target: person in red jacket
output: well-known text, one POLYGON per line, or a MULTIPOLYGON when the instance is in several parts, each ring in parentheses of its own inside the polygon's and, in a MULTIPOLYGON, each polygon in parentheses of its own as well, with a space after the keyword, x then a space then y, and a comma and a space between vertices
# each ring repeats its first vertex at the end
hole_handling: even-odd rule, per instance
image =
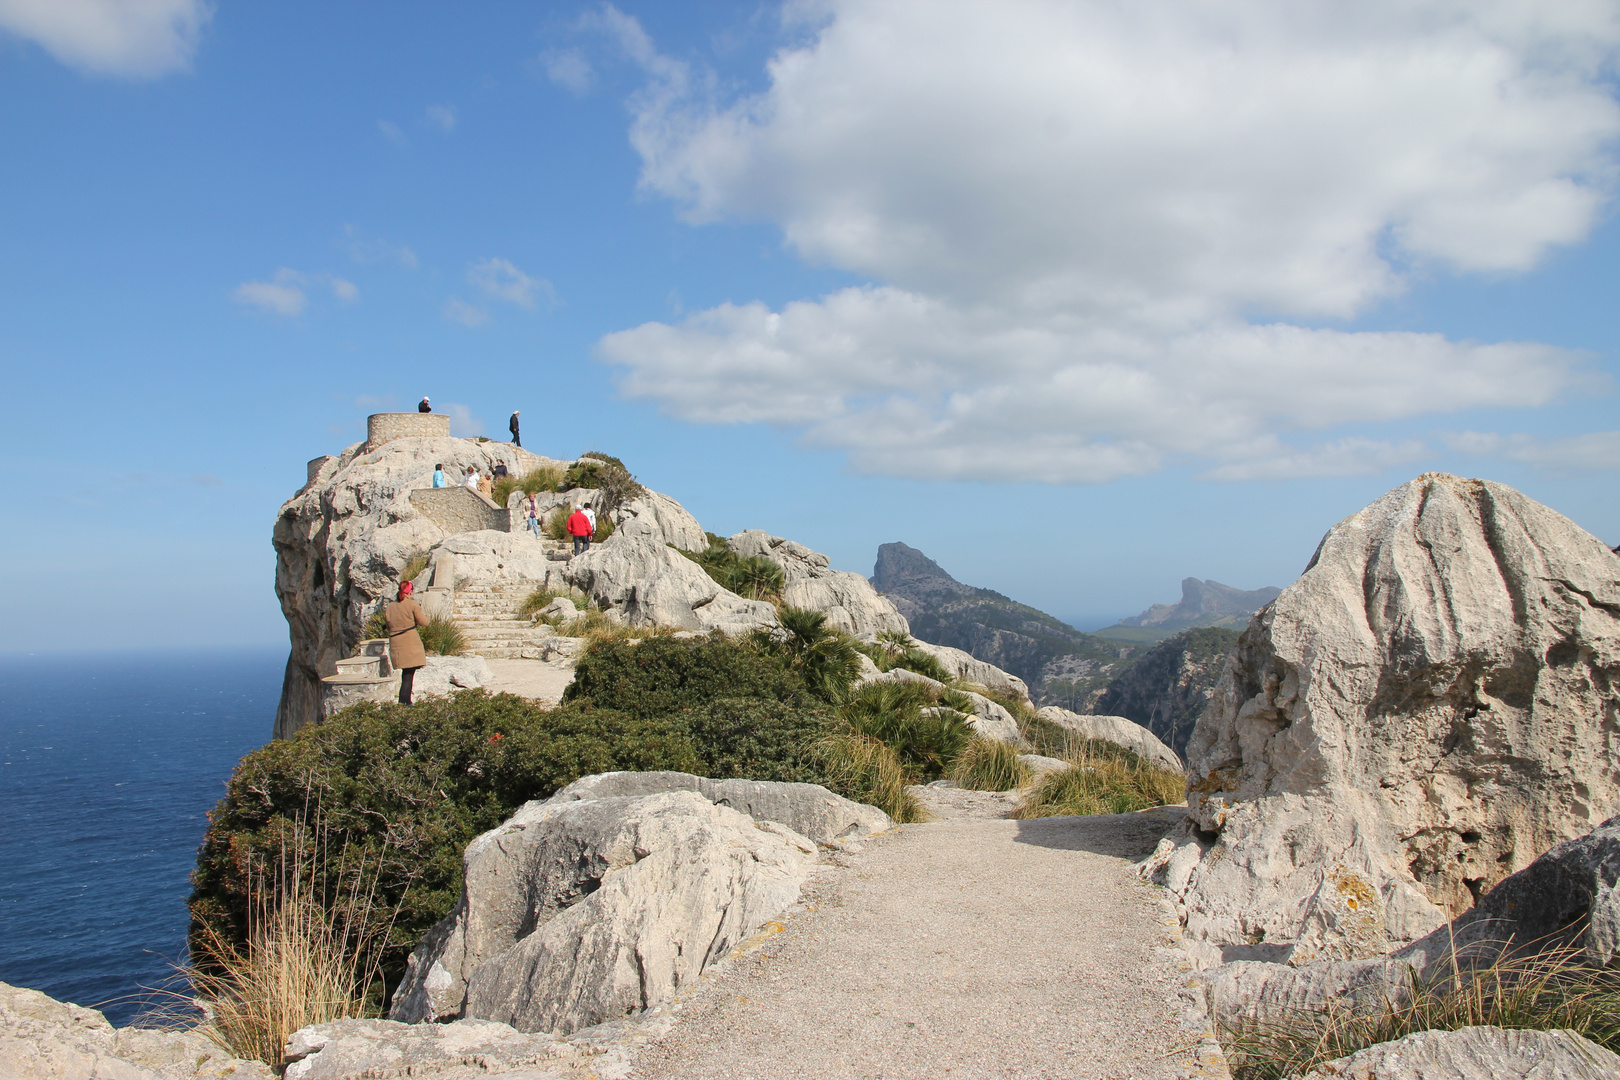
POLYGON ((581 508, 576 508, 566 522, 566 530, 573 539, 573 554, 577 555, 583 551, 588 551, 593 531, 589 518, 581 508))

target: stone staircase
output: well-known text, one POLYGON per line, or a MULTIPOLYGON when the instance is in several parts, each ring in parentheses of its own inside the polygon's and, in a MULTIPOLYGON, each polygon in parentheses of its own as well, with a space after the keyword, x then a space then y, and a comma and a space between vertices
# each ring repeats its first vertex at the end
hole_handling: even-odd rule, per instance
POLYGON ((458 587, 455 592, 453 618, 464 637, 468 653, 495 659, 544 659, 547 653, 546 642, 555 635, 550 627, 543 625, 536 626, 531 619, 518 615, 519 604, 536 588, 533 582, 497 582, 488 584, 471 584, 458 587))

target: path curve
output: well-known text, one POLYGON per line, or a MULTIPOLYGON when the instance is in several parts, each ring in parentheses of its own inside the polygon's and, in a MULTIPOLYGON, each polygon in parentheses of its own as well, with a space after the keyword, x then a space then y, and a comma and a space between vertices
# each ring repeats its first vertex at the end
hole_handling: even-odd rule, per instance
POLYGON ((632 1075, 640 1080, 805 1080, 986 1078, 1171 1078, 1192 1074, 1197 1031, 1187 1028, 1180 991, 1188 975, 1156 890, 1129 874, 1128 864, 1146 855, 1182 811, 1014 822, 966 817, 899 828, 856 854, 834 858, 843 865, 809 888, 806 910, 753 952, 734 958, 682 999, 672 1031, 637 1054, 632 1075))

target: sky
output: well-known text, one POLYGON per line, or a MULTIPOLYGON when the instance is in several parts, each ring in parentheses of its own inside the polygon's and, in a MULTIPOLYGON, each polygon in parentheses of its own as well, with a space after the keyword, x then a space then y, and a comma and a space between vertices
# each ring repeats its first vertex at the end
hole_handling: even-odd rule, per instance
POLYGON ((822 0, 782 3, 447 3, 200 0, 0 0, 0 359, 7 399, 6 600, 0 651, 284 644, 269 532, 313 459, 365 438, 365 416, 431 398, 458 434, 504 437, 509 412, 521 408, 526 448, 558 458, 606 450, 722 535, 759 527, 828 553, 836 567, 870 574, 878 544, 904 540, 966 580, 1092 628, 1177 597, 1187 575, 1249 589, 1292 582, 1327 529, 1389 489, 1436 469, 1505 482, 1619 544, 1620 397, 1618 3, 1415 0, 1388 2, 822 0))

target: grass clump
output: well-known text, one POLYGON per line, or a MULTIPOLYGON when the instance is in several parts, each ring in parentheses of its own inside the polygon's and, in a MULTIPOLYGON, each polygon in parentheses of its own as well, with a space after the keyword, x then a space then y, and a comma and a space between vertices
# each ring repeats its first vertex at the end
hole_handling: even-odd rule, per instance
POLYGON ((950 770, 950 779, 960 787, 973 790, 1001 792, 1024 786, 1033 778, 1033 770, 1020 756, 1017 748, 1005 742, 974 735, 956 758, 950 770))
POLYGON ((550 589, 539 586, 526 596, 519 606, 518 612, 521 617, 535 618, 541 610, 547 607, 555 600, 560 598, 570 601, 576 610, 584 610, 586 602, 582 595, 572 590, 550 589))
POLYGON ((444 656, 461 656, 465 649, 465 639, 461 631, 452 618, 441 615, 429 616, 428 626, 418 628, 419 636, 426 652, 444 656))
POLYGON ((1595 967, 1583 962, 1583 949, 1562 946, 1535 953, 1506 953, 1489 965, 1471 968, 1458 965, 1454 958, 1437 977, 1412 979, 1407 991, 1373 1011, 1359 1014, 1335 1001, 1321 1010, 1297 1010, 1273 1019, 1223 1028, 1219 1035, 1235 1080, 1275 1080, 1302 1075, 1320 1065, 1377 1044, 1427 1030, 1452 1031, 1474 1026, 1573 1031, 1611 1050, 1620 1051, 1620 971, 1595 967))
POLYGON ((948 685, 956 680, 937 658, 917 647, 917 643, 906 634, 892 631, 886 631, 878 635, 877 642, 857 643, 856 647, 871 659, 882 673, 898 668, 912 671, 948 685))
POLYGON ((785 584, 785 576, 780 566, 765 556, 741 556, 731 550, 724 539, 709 532, 707 548, 698 552, 681 552, 700 566, 718 584, 744 598, 780 603, 785 584))
POLYGON ((380 606, 368 616, 363 625, 362 634, 362 639, 376 639, 389 637, 385 614, 386 604, 380 606))
POLYGON ((1077 736, 1067 743, 1060 757, 1069 762, 1069 768, 1042 776, 1014 817, 1025 819, 1045 817, 1127 813, 1182 801, 1185 793, 1185 778, 1180 774, 1163 768, 1125 748, 1102 740, 1087 740, 1077 736))
POLYGON ((858 800, 881 809, 897 823, 911 823, 931 820, 919 799, 906 788, 911 780, 897 753, 878 739, 848 731, 828 735, 819 745, 820 756, 830 780, 828 786, 846 793, 859 792, 858 800))
POLYGON ((967 746, 974 734, 972 727, 961 713, 937 705, 935 696, 926 685, 913 682, 870 682, 856 689, 839 711, 851 733, 875 739, 892 749, 914 782, 926 782, 941 778, 967 746))
POLYGON ((541 492, 559 491, 563 476, 563 470, 555 466, 541 466, 527 472, 517 480, 516 489, 532 496, 541 492))

